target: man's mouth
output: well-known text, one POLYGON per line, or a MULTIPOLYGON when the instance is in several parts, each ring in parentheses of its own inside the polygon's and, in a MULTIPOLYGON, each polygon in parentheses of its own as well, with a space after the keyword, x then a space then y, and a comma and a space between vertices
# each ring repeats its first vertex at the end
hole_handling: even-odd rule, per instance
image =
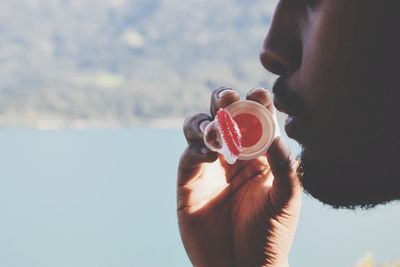
POLYGON ((274 97, 274 105, 278 111, 285 113, 289 116, 292 115, 294 115, 292 110, 281 100, 281 98, 275 94, 274 97))
POLYGON ((305 124, 300 118, 293 116, 291 116, 289 115, 285 122, 285 131, 287 135, 291 138, 295 139, 300 142, 304 142, 304 138, 305 138, 304 134, 305 130, 305 124))
POLYGON ((285 122, 285 130, 288 136, 294 139, 298 140, 300 133, 300 131, 302 128, 301 124, 302 120, 292 111, 286 106, 275 96, 274 99, 274 104, 277 110, 281 112, 286 113, 288 116, 285 122))
POLYGON ((295 139, 301 143, 304 142, 305 137, 305 133, 308 129, 307 125, 306 127, 307 121, 305 115, 304 108, 302 108, 302 102, 299 97, 287 88, 282 77, 280 77, 275 83, 273 87, 274 97, 274 104, 277 110, 287 114, 288 116, 285 122, 285 130, 288 136, 295 139))

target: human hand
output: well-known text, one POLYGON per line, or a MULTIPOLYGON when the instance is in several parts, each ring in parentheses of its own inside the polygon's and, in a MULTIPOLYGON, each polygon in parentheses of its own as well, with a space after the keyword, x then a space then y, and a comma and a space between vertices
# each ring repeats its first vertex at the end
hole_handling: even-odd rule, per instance
MULTIPOLYGON (((180 234, 187 253, 194 266, 205 267, 246 266, 288 266, 288 256, 294 237, 299 216, 301 196, 301 187, 297 178, 288 147, 280 137, 275 140, 267 152, 267 156, 263 156, 247 161, 238 161, 233 165, 227 164, 222 157, 206 148, 203 141, 203 132, 206 125, 212 120, 219 108, 227 106, 240 99, 238 93, 228 88, 220 88, 213 92, 211 102, 211 117, 204 113, 195 115, 185 119, 184 130, 188 145, 179 162, 177 185, 177 208, 180 234)), ((247 96, 248 100, 256 101, 267 107, 276 119, 276 112, 272 102, 272 95, 266 89, 257 89, 251 91, 247 96)))

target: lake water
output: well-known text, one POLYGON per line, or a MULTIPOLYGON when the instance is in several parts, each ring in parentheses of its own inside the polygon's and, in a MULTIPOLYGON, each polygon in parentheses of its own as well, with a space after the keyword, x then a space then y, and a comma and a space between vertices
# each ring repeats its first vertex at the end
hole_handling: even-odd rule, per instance
MULTIPOLYGON (((154 129, 141 129, 111 130, 57 131, 1 130, 0 136, 0 266, 14 267, 103 267, 116 266, 121 267, 190 266, 179 237, 175 208, 175 177, 177 161, 186 144, 180 130, 154 129)), ((305 196, 299 228, 290 257, 292 266, 353 266, 357 260, 371 252, 380 263, 400 259, 400 205, 395 203, 364 212, 335 211, 310 198, 305 196)))

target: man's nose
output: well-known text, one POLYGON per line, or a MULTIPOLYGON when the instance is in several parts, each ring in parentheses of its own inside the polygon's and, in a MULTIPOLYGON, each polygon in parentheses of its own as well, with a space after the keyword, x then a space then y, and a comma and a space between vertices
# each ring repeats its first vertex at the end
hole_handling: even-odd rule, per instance
POLYGON ((265 69, 273 73, 281 76, 287 74, 297 67, 301 61, 301 43, 299 23, 299 17, 287 1, 280 1, 275 11, 272 21, 270 29, 265 39, 260 56, 260 60, 265 69))

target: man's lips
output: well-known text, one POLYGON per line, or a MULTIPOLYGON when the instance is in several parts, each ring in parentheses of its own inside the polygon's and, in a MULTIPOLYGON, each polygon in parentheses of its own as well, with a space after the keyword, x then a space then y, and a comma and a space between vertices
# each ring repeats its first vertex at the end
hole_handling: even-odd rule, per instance
POLYGON ((284 101, 280 98, 278 96, 274 95, 274 105, 277 110, 284 113, 288 115, 288 118, 302 118, 302 113, 301 111, 296 104, 290 102, 292 101, 285 99, 283 99, 287 101, 284 101))
POLYGON ((299 141, 299 142, 304 141, 307 130, 308 130, 305 110, 303 106, 301 98, 292 91, 288 89, 282 77, 280 77, 275 83, 273 88, 274 96, 274 104, 277 110, 287 114, 289 116, 285 122, 285 130, 288 136, 295 139, 299 141))
POLYGON ((278 100, 278 98, 274 97, 274 104, 277 110, 279 110, 279 111, 287 114, 288 116, 285 122, 285 130, 287 133, 289 137, 293 137, 291 129, 292 129, 291 125, 292 126, 294 122, 298 121, 298 119, 296 116, 288 107, 278 100))
POLYGON ((292 112, 290 110, 285 104, 278 99, 278 97, 274 96, 274 102, 273 100, 275 108, 279 111, 285 113, 290 116, 292 112))
POLYGON ((296 90, 289 89, 286 82, 281 75, 276 81, 273 87, 274 99, 274 104, 277 109, 282 112, 288 114, 288 116, 301 117, 304 119, 306 118, 305 106, 300 96, 296 94, 296 90))

